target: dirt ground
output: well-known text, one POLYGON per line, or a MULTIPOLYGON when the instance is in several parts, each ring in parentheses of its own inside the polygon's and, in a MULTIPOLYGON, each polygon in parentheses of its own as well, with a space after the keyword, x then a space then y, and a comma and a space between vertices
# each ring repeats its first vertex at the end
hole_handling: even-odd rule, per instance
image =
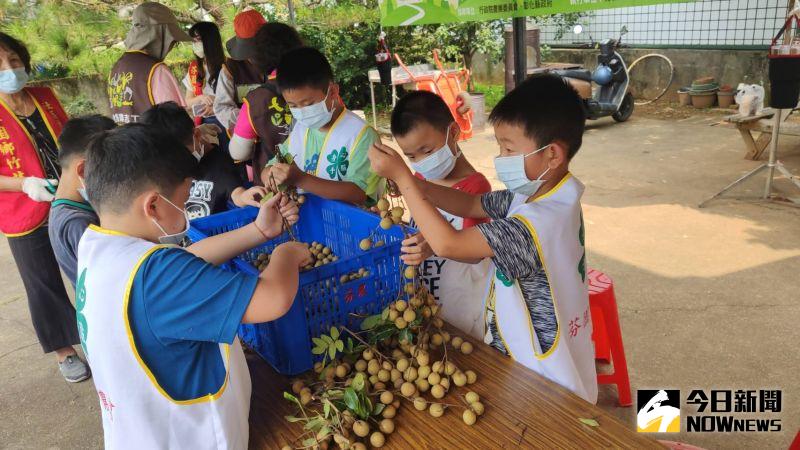
MULTIPOLYGON (((656 435, 660 439, 676 440, 711 449, 785 449, 800 426, 800 356, 797 350, 800 318, 800 209, 780 204, 724 199, 698 210, 698 203, 760 163, 744 160, 744 146, 737 131, 714 125, 722 114, 688 114, 679 117, 651 114, 645 107, 627 123, 618 125, 609 119, 590 123, 582 149, 573 162, 572 172, 587 185, 583 201, 589 264, 609 274, 614 280, 634 399, 637 389, 680 389, 684 399, 691 389, 783 389, 782 413, 760 417, 782 419, 782 433, 688 433, 656 435)), ((14 449, 51 448, 70 449, 102 447, 102 434, 97 399, 90 381, 71 386, 62 380, 52 355, 42 355, 30 323, 24 291, 4 239, 0 242, 0 447, 14 449)), ((491 162, 497 147, 487 130, 462 147, 467 157, 499 187, 491 162)), ((635 429, 635 408, 617 408, 615 388, 603 386, 599 404, 635 429)), ((781 138, 780 157, 793 172, 800 174, 800 138, 781 138)), ((754 196, 762 190, 762 178, 733 192, 737 196, 754 196)), ((783 179, 776 184, 788 196, 800 197, 783 179)))

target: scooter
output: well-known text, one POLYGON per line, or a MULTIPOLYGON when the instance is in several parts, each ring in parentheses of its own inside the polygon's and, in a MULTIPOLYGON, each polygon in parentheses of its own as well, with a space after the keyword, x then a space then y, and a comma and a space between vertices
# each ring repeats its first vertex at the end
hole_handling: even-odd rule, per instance
MULTIPOLYGON (((623 34, 627 34, 627 27, 622 27, 619 39, 607 39, 597 44, 593 40, 590 34, 591 48, 599 48, 600 52, 597 58, 598 64, 593 72, 583 68, 555 70, 549 71, 568 80, 578 91, 584 100, 584 108, 588 119, 597 119, 610 115, 616 122, 623 122, 629 119, 634 109, 634 99, 632 93, 628 92, 629 76, 627 67, 623 59, 616 50, 620 47, 623 34), (592 94, 592 81, 598 85, 592 94)), ((577 35, 583 33, 583 27, 579 24, 574 27, 573 32, 577 35)))

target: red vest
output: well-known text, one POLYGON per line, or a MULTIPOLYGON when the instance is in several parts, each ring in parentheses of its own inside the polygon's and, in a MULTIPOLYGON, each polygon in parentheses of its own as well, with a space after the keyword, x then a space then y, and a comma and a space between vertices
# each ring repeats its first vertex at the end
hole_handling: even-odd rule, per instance
MULTIPOLYGON (((25 127, 7 105, 0 99, 0 175, 19 178, 32 177, 45 178, 45 172, 34 140, 25 127)), ((47 219, 50 206, 50 202, 36 202, 20 191, 0 191, 0 231, 10 237, 25 235, 41 226, 47 219)), ((47 87, 27 87, 23 90, 30 95, 44 120, 55 143, 67 119, 67 115, 52 90, 47 87)))
MULTIPOLYGON (((188 71, 187 75, 194 94, 196 96, 202 95, 205 82, 205 80, 200 78, 199 66, 196 59, 191 61, 188 67, 188 71)), ((194 117, 195 126, 202 124, 202 117, 198 116, 194 117)))

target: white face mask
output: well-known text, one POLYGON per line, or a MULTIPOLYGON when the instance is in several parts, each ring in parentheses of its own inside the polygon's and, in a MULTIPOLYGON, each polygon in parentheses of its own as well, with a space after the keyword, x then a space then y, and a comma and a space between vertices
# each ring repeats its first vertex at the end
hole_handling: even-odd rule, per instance
POLYGON ((326 103, 330 91, 329 87, 325 97, 321 102, 303 107, 296 108, 294 107, 289 107, 294 120, 307 127, 313 129, 318 129, 330 122, 333 114, 333 109, 329 110, 326 103))
POLYGON ((193 41, 192 44, 192 49, 194 54, 201 59, 204 58, 204 48, 202 42, 197 41, 193 41))
POLYGON ((79 178, 82 187, 77 189, 79 195, 83 198, 86 203, 90 203, 86 191, 86 187, 83 179, 79 178))
POLYGON ((183 241, 190 227, 188 214, 184 208, 179 208, 163 195, 159 194, 160 197, 168 203, 183 213, 185 218, 185 227, 183 231, 173 234, 168 234, 164 228, 153 218, 150 218, 164 235, 158 238, 158 239, 161 244, 178 245, 183 241))
POLYGON ((496 157, 494 160, 495 167, 498 177, 510 191, 521 195, 530 196, 536 193, 543 183, 548 180, 541 179, 550 169, 549 167, 534 180, 530 180, 527 176, 525 170, 525 158, 542 151, 552 144, 548 144, 527 154, 503 157, 496 157))
POLYGON ((438 180, 443 179, 450 174, 456 164, 457 160, 461 154, 460 150, 454 155, 447 141, 449 137, 449 128, 444 146, 423 159, 422 160, 410 163, 412 169, 421 175, 427 180, 438 180))

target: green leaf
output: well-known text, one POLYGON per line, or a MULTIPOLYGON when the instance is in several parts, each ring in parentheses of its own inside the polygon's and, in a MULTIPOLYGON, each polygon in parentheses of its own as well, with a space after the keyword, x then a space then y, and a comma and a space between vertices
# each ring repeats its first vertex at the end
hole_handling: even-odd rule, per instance
POLYGON ((316 432, 320 431, 326 423, 325 419, 320 416, 316 416, 307 422, 304 429, 316 432))
POLYGON ((317 442, 317 441, 313 436, 312 438, 308 438, 302 441, 302 446, 305 447, 310 447, 314 446, 317 442))
MULTIPOLYGON (((360 326, 361 330, 368 330, 373 328, 377 325, 384 320, 383 314, 379 314, 375 315, 369 316, 362 321, 360 326)), ((388 312, 386 316, 388 319, 388 312)))
POLYGON ((354 340, 353 342, 352 338, 348 337, 347 340, 347 349, 348 353, 352 353, 353 352, 354 344, 354 340))
POLYGON ((373 416, 379 416, 382 412, 385 409, 386 405, 382 403, 378 403, 376 404, 375 404, 371 414, 373 416))
POLYGON ((383 320, 387 320, 389 316, 389 311, 391 310, 387 307, 388 308, 385 308, 381 314, 381 319, 383 320))
POLYGON ((582 418, 577 419, 584 424, 591 427, 599 427, 599 423, 596 420, 592 419, 582 418))
POLYGON ((327 418, 329 417, 330 413, 330 403, 326 401, 324 404, 323 408, 324 412, 324 417, 327 418))
POLYGON ((288 422, 292 423, 299 422, 304 420, 306 419, 298 417, 292 416, 285 416, 285 418, 288 422))
POLYGON ((336 354, 336 350, 337 350, 335 345, 333 345, 329 347, 329 355, 332 360, 334 358, 336 354))
POLYGON ((401 330, 398 335, 398 339, 401 341, 405 339, 406 340, 410 343, 413 342, 414 335, 412 333, 408 328, 401 330))
POLYGON ((339 337, 340 333, 339 329, 335 327, 331 327, 330 336, 333 340, 337 340, 339 337))
POLYGON ((356 392, 352 387, 348 387, 345 391, 343 398, 348 409, 354 412, 358 411, 359 405, 359 401, 356 392))
POLYGON ((355 375, 351 384, 352 389, 359 392, 363 391, 363 390, 365 386, 365 374, 360 372, 355 375))
POLYGON ((327 345, 329 345, 333 344, 333 340, 330 336, 326 335, 322 335, 321 337, 322 341, 323 339, 327 345))
POLYGON ((312 343, 313 342, 315 346, 320 347, 327 347, 327 343, 323 339, 316 337, 314 338, 312 338, 312 343))
POLYGON ((326 352, 328 348, 326 346, 322 347, 315 347, 312 349, 312 353, 316 355, 320 355, 326 352))
POLYGON ((288 392, 284 392, 283 395, 285 399, 293 402, 298 404, 300 403, 298 399, 295 396, 288 392))
POLYGON ((344 342, 341 340, 337 340, 335 343, 335 347, 337 351, 342 352, 343 352, 344 348, 344 342))

